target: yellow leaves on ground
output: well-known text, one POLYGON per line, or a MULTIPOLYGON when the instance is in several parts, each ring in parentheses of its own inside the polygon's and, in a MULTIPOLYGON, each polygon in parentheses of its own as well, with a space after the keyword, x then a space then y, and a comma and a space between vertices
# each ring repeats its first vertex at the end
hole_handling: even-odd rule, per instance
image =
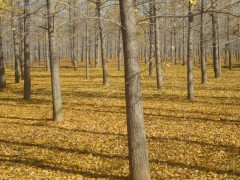
MULTIPOLYGON (((102 87, 102 68, 90 68, 90 80, 85 80, 84 63, 81 63, 76 71, 70 68, 71 62, 65 62, 60 65, 69 68, 62 68, 60 72, 64 112, 64 122, 52 122, 51 86, 50 73, 44 71, 43 67, 32 67, 32 101, 26 102, 22 100, 23 82, 14 85, 14 72, 7 68, 7 88, 0 93, 0 171, 1 179, 53 179, 125 179, 128 175, 128 160, 126 115, 124 93, 124 82, 123 71, 117 71, 116 61, 110 59, 109 66, 110 87, 102 87)), ((222 75, 220 79, 213 78, 212 65, 208 65, 208 84, 204 85, 200 84, 201 80, 201 75, 199 66, 194 68, 196 101, 192 102, 187 101, 187 87, 186 66, 169 64, 163 64, 164 89, 160 91, 156 89, 155 77, 149 79, 147 67, 142 64, 141 74, 143 78, 142 85, 145 125, 148 139, 149 155, 152 179, 238 179, 240 172, 240 121, 240 106, 239 101, 240 95, 239 86, 240 73, 239 68, 235 68, 230 72, 226 69, 222 68, 222 75)))

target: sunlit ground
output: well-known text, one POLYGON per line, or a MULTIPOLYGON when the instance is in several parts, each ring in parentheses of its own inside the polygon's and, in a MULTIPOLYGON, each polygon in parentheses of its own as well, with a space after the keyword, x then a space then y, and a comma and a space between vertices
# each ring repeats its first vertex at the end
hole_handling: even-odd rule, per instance
MULTIPOLYGON (((127 145, 123 71, 117 71, 117 63, 112 60, 109 65, 109 73, 110 87, 102 87, 102 69, 90 67, 90 80, 85 79, 84 63, 79 64, 77 71, 73 71, 70 63, 62 62, 61 80, 64 114, 64 122, 55 122, 51 121, 52 115, 50 73, 44 71, 44 67, 34 66, 31 71, 32 79, 32 101, 26 103, 23 99, 23 81, 19 84, 14 84, 14 72, 7 68, 7 88, 0 91, 0 179, 125 179, 128 175, 128 155, 127 145)), ((157 90, 155 77, 149 79, 147 67, 142 64, 142 87, 146 132, 147 132, 152 179, 240 179, 240 67, 235 66, 231 72, 226 68, 222 68, 222 76, 218 79, 214 78, 212 66, 208 64, 208 84, 204 85, 200 83, 200 68, 197 64, 194 69, 195 83, 195 95, 197 99, 193 102, 189 102, 186 97, 187 95, 186 66, 167 64, 163 65, 164 90, 157 90)))

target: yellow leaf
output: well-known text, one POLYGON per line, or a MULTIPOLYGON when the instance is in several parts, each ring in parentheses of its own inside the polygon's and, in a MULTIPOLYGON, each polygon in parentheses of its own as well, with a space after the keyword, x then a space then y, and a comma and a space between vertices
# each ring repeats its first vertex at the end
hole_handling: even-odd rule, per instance
POLYGON ((189 0, 191 4, 195 6, 197 4, 197 0, 189 0))

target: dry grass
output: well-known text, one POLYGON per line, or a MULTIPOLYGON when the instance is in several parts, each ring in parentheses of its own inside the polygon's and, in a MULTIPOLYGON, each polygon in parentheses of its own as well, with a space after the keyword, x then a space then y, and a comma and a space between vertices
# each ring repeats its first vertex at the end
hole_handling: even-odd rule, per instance
MULTIPOLYGON (((64 110, 64 122, 53 122, 51 118, 52 114, 50 80, 50 75, 41 68, 32 68, 32 101, 28 102, 23 101, 23 82, 14 85, 14 73, 7 69, 7 89, 0 92, 0 179, 125 179, 128 173, 127 146, 123 72, 116 71, 117 67, 115 62, 110 62, 110 87, 102 87, 101 68, 90 68, 90 80, 85 80, 85 68, 80 68, 75 72, 69 68, 61 68, 61 80, 64 110)), ((145 118, 145 122, 148 139, 151 173, 152 179, 240 179, 240 68, 234 68, 231 72, 224 68, 220 79, 213 78, 212 68, 208 66, 208 85, 200 84, 200 68, 195 66, 195 86, 196 102, 189 102, 186 98, 186 67, 179 65, 164 66, 164 89, 160 91, 156 89, 155 78, 146 77, 147 71, 144 67, 142 84, 145 118)))

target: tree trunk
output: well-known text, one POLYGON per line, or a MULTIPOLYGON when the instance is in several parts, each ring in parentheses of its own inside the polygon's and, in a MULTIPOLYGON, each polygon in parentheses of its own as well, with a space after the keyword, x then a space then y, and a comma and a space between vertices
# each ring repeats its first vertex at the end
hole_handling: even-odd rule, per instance
POLYGON ((24 15, 25 13, 24 22, 24 58, 24 100, 31 100, 31 83, 30 66, 31 63, 30 58, 30 16, 29 12, 30 8, 29 0, 24 0, 24 15))
POLYGON ((229 70, 232 70, 232 61, 231 50, 229 40, 230 42, 230 27, 229 29, 230 23, 230 17, 228 14, 227 19, 227 33, 226 31, 227 35, 227 38, 226 49, 228 56, 229 70))
MULTIPOLYGON (((20 64, 21 78, 23 81, 24 77, 24 61, 23 63, 24 59, 24 42, 21 40, 24 39, 24 29, 23 22, 23 18, 20 17, 18 20, 19 22, 19 31, 20 37, 19 35, 20 40, 19 49, 19 54, 20 52, 19 59, 20 64)), ((20 7, 20 0, 18 3, 18 7, 20 7)))
POLYGON ((121 28, 119 28, 119 35, 118 50, 118 71, 120 71, 122 67, 122 46, 121 43, 122 45, 121 41, 121 37, 122 39, 121 34, 121 28))
MULTIPOLYGON (((107 65, 107 58, 105 44, 105 39, 103 33, 103 29, 101 20, 99 19, 98 23, 99 27, 100 38, 101 46, 101 51, 102 61, 103 77, 103 84, 104 86, 108 86, 109 84, 108 74, 107 65)), ((101 18, 101 0, 97 0, 98 17, 99 18, 101 18)))
MULTIPOLYGON (((85 58, 86 64, 86 79, 89 79, 89 53, 88 48, 90 48, 89 45, 89 36, 88 23, 86 20, 85 24, 86 22, 85 32, 86 30, 85 34, 86 32, 86 38, 85 47, 86 45, 85 50, 85 54, 86 58, 85 56, 86 60, 85 58)), ((88 1, 86 1, 87 5, 86 11, 87 17, 89 14, 89 6, 88 1)))
POLYGON ((203 32, 204 16, 203 12, 204 10, 204 0, 201 0, 201 19, 200 34, 200 55, 201 67, 202 83, 202 84, 206 84, 207 82, 206 64, 205 57, 205 51, 204 42, 205 40, 203 32))
MULTIPOLYGON (((96 20, 95 31, 95 48, 94 46, 95 50, 94 48, 95 54, 95 68, 98 68, 99 66, 99 31, 98 27, 97 23, 98 25, 98 20, 96 20)), ((98 16, 98 10, 96 6, 95 15, 96 16, 98 16)))
POLYGON ((41 59, 41 44, 39 39, 38 44, 38 54, 37 52, 38 56, 38 65, 40 66, 41 61, 40 63, 41 59))
MULTIPOLYGON (((154 19, 152 18, 150 18, 150 37, 149 41, 150 45, 149 62, 149 76, 151 77, 153 76, 154 64, 154 47, 155 49, 154 44, 154 19)), ((154 11, 153 6, 153 0, 150 0, 149 4, 150 8, 150 16, 154 16, 153 11, 154 11)))
MULTIPOLYGON (((185 19, 183 19, 183 34, 182 47, 182 56, 183 66, 185 66, 185 19)), ((184 10, 184 5, 183 7, 184 10)), ((184 4, 184 2, 182 3, 184 4)))
MULTIPOLYGON (((20 81, 20 64, 19 55, 20 57, 19 48, 19 37, 17 37, 17 30, 14 14, 13 10, 11 13, 11 24, 13 40, 13 46, 14 54, 15 70, 15 83, 19 83, 20 81)), ((14 6, 13 3, 13 1, 11 0, 10 3, 12 7, 14 6)))
POLYGON ((124 56, 125 82, 125 89, 126 103, 127 119, 128 141, 129 156, 130 174, 130 180, 151 180, 150 172, 145 131, 141 92, 140 77, 140 72, 138 56, 138 52, 136 36, 136 23, 133 6, 131 5, 133 4, 132 0, 119 0, 120 6, 120 12, 122 27, 122 31, 124 52, 124 56))
POLYGON ((193 19, 192 8, 193 6, 191 2, 189 2, 189 9, 188 26, 188 37, 187 54, 187 69, 188 87, 188 98, 191 102, 192 101, 195 99, 194 94, 194 85, 193 68, 193 19))
POLYGON ((97 36, 98 36, 96 33, 95 42, 95 48, 94 46, 95 50, 95 58, 94 56, 95 62, 95 68, 98 68, 99 66, 99 40, 97 36))
POLYGON ((213 46, 213 62, 214 68, 215 78, 216 78, 220 77, 219 62, 218 56, 217 43, 217 20, 216 16, 214 12, 216 8, 216 4, 215 0, 212 0, 212 12, 213 10, 212 19, 212 28, 213 44, 212 42, 213 46))
POLYGON ((82 42, 81 47, 82 45, 81 50, 82 48, 81 55, 81 62, 85 61, 84 60, 84 44, 85 46, 84 36, 82 36, 82 42))
POLYGON ((75 38, 76 31, 75 14, 75 7, 76 1, 74 0, 69 0, 69 14, 70 28, 69 26, 70 30, 70 47, 71 61, 75 72, 76 68, 76 63, 75 46, 76 43, 75 38))
MULTIPOLYGON (((157 79, 156 77, 157 83, 157 89, 162 89, 163 87, 162 73, 162 69, 160 57, 159 39, 159 22, 157 18, 154 19, 155 31, 155 52, 156 68, 156 73, 157 79)), ((154 0, 154 16, 158 16, 159 15, 158 11, 159 12, 158 8, 156 4, 156 0, 154 0)))
POLYGON ((5 70, 5 66, 3 52, 3 42, 2 33, 3 29, 2 24, 2 16, 0 16, 0 89, 2 89, 6 87, 6 79, 5 70))
POLYGON ((50 0, 46 0, 47 4, 48 16, 48 27, 49 47, 49 51, 51 74, 52 95, 53 105, 53 120, 58 121, 64 120, 63 119, 62 102, 61 89, 60 84, 59 65, 59 61, 56 57, 55 46, 55 37, 54 18, 54 8, 55 6, 54 1, 50 0))
MULTIPOLYGON (((49 40, 48 33, 46 30, 45 35, 45 36, 47 40, 45 43, 46 54, 45 59, 46 57, 45 66, 45 70, 49 72, 50 71, 50 67, 49 52, 49 43, 48 38, 49 40)), ((45 26, 48 28, 48 25, 45 26)))

